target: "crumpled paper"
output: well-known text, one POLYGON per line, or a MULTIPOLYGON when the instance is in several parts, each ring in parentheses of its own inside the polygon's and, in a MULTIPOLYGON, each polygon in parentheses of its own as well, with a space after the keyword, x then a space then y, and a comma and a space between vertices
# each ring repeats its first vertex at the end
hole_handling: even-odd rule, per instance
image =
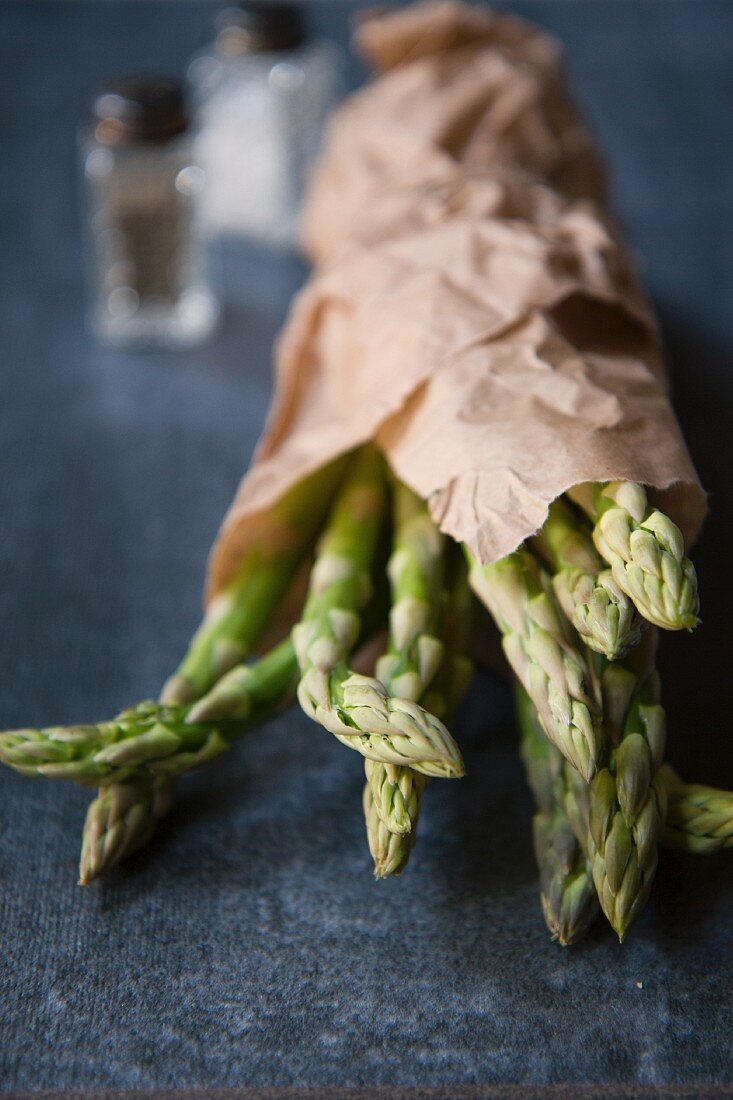
POLYGON ((306 473, 361 443, 375 438, 397 476, 425 499, 442 531, 466 543, 483 563, 505 556, 542 525, 553 498, 582 482, 627 479, 647 484, 692 542, 705 514, 705 498, 668 399, 657 328, 606 206, 600 159, 562 80, 560 50, 553 39, 519 20, 455 2, 436 2, 364 19, 355 38, 380 75, 336 111, 310 189, 303 222, 303 245, 318 267, 295 301, 276 348, 276 390, 268 422, 253 462, 225 519, 210 560, 209 595, 224 586, 273 503, 306 473))

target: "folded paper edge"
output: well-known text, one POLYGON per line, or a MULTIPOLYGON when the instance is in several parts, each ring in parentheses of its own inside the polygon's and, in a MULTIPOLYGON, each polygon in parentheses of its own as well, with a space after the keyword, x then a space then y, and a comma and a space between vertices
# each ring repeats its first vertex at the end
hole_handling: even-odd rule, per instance
MULTIPOLYGON (((443 533, 457 542, 465 544, 480 563, 491 564, 516 550, 524 541, 538 534, 547 518, 550 506, 554 500, 585 482, 561 483, 554 494, 546 501, 538 499, 534 522, 517 524, 510 538, 500 539, 491 531, 491 519, 480 520, 466 529, 451 516, 450 500, 455 496, 460 496, 466 479, 484 476, 478 471, 458 475, 430 493, 392 458, 388 450, 380 447, 393 474, 426 502, 436 524, 443 533)), ((205 603, 210 603, 231 578, 248 543, 248 529, 254 530, 259 519, 268 513, 293 485, 257 508, 233 505, 226 517, 209 557, 205 603)), ((664 510, 681 529, 687 550, 693 546, 699 535, 707 514, 707 494, 698 481, 676 477, 666 480, 637 479, 647 489, 655 503, 664 510)), ((322 461, 303 468, 301 480, 340 456, 347 454, 351 448, 344 448, 324 457, 322 461)), ((606 469, 599 471, 599 476, 587 480, 602 482, 627 479, 606 469)), ((355 446, 363 445, 368 439, 355 441, 355 446)))

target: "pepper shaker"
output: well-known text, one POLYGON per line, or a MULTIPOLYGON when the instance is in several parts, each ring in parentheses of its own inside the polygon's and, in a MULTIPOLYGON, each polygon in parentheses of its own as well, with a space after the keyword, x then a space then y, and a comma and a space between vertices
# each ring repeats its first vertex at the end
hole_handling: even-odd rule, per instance
POLYGON ((81 151, 87 203, 89 269, 92 329, 101 340, 118 344, 141 343, 175 346, 197 344, 210 333, 218 317, 218 304, 210 282, 206 249, 199 208, 205 188, 205 174, 193 159, 189 121, 180 84, 162 77, 131 78, 108 86, 93 102, 92 125, 81 134, 81 151))

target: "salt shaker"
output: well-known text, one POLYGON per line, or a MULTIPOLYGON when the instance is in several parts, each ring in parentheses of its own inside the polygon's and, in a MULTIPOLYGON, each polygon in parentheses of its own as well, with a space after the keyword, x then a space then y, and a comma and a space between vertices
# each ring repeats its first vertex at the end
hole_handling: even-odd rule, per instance
POLYGON ((142 77, 111 84, 93 102, 91 125, 82 132, 80 144, 87 205, 91 324, 99 339, 116 344, 145 343, 176 347, 198 343, 210 333, 218 317, 217 299, 210 283, 206 248, 199 207, 205 187, 205 173, 194 161, 189 121, 180 84, 164 78, 142 77))
POLYGON ((210 183, 203 209, 208 229, 213 236, 239 236, 278 246, 291 246, 296 242, 298 215, 307 168, 317 151, 325 118, 337 95, 340 81, 340 53, 335 45, 323 41, 307 42, 299 9, 290 4, 249 2, 227 10, 219 17, 214 45, 193 59, 188 72, 197 118, 197 155, 210 183))

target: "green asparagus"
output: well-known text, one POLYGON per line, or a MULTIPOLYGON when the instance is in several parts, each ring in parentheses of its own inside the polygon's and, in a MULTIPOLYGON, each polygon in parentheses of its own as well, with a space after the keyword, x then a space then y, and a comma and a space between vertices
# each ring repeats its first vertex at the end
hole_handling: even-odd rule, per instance
POLYGON ((86 815, 79 879, 85 885, 146 842, 171 804, 174 778, 228 750, 234 739, 297 696, 307 714, 365 757, 364 814, 377 878, 401 873, 413 848, 427 778, 463 775, 461 753, 443 723, 471 678, 468 660, 470 585, 489 609, 503 634, 503 649, 521 685, 517 695, 525 768, 538 807, 532 823, 545 921, 560 944, 576 943, 601 907, 622 941, 646 901, 656 868, 658 844, 701 853, 733 846, 733 793, 683 782, 661 762, 666 734, 652 652, 655 630, 643 634, 640 616, 672 630, 695 625, 698 607, 694 569, 683 551, 681 535, 668 518, 649 507, 643 488, 620 483, 581 487, 569 494, 591 515, 593 534, 563 499, 552 504, 544 530, 530 543, 493 565, 482 566, 439 534, 424 503, 399 483, 393 488, 393 545, 388 567, 392 603, 387 650, 377 658, 374 677, 355 672, 348 663, 358 640, 365 640, 386 618, 382 550, 391 494, 384 460, 371 445, 306 480, 275 509, 224 596, 214 603, 177 674, 167 683, 160 702, 144 701, 103 723, 0 732, 0 760, 24 774, 69 779, 100 788, 86 815), (300 620, 287 638, 250 665, 241 662, 257 645, 283 634, 285 590, 302 603, 292 576, 307 567, 319 527, 323 527, 300 620))
POLYGON ((588 847, 596 890, 605 915, 622 942, 646 902, 657 865, 658 842, 666 813, 666 791, 658 776, 665 745, 665 714, 659 703, 659 681, 656 672, 646 670, 639 675, 631 668, 609 663, 602 673, 602 690, 606 728, 610 741, 607 764, 597 772, 590 784, 588 847))
POLYGON ((375 877, 379 879, 390 876, 399 875, 406 865, 411 851, 415 843, 418 817, 420 808, 419 803, 414 810, 411 822, 411 832, 401 833, 390 832, 376 808, 371 783, 367 782, 364 786, 363 797, 363 807, 369 846, 373 861, 375 877))
POLYGON ((639 641, 643 624, 631 600, 615 581, 611 570, 605 568, 593 545, 592 538, 575 519, 573 511, 559 498, 550 507, 547 520, 536 541, 541 553, 551 561, 553 570, 552 584, 559 604, 587 646, 613 660, 619 659, 639 641))
POLYGON ((527 777, 538 807, 533 819, 533 830, 535 854, 540 874, 542 909, 551 936, 564 946, 574 943, 583 936, 597 915, 598 906, 590 862, 575 835, 566 810, 567 772, 579 777, 576 771, 568 766, 559 752, 545 736, 534 705, 524 689, 517 685, 516 693, 517 709, 521 734, 521 749, 527 777))
POLYGON ((597 550, 610 566, 616 583, 628 595, 644 618, 661 628, 669 630, 692 629, 698 624, 699 603, 695 570, 692 562, 684 554, 683 538, 679 529, 665 514, 649 505, 646 492, 642 486, 627 482, 611 482, 575 488, 571 495, 587 511, 594 523, 593 538, 597 550))
POLYGON ((422 795, 428 778, 405 765, 386 764, 366 758, 365 763, 366 780, 372 791, 372 801, 378 814, 389 831, 396 834, 409 834, 415 826, 420 810, 422 795))
MULTIPOLYGON (((394 548, 388 565, 393 605, 390 614, 389 652, 377 661, 375 675, 391 695, 419 703, 434 679, 443 657, 443 645, 436 635, 444 601, 443 585, 445 540, 434 524, 424 503, 406 487, 397 484, 394 489, 394 548)), ((365 773, 372 790, 373 805, 389 831, 398 834, 409 833, 417 819, 426 778, 407 765, 385 764, 365 759, 365 773)))
POLYGON ((158 822, 171 808, 173 797, 173 780, 167 775, 154 776, 142 772, 122 783, 113 783, 101 788, 96 799, 89 806, 84 827, 80 866, 80 885, 87 885, 104 872, 144 845, 155 830, 158 822))
MULTIPOLYGON (((372 792, 363 796, 371 854, 388 852, 388 858, 375 858, 375 876, 379 877, 403 871, 414 845, 425 779, 410 769, 395 767, 389 775, 381 776, 367 773, 372 792), (403 800, 411 828, 403 832, 393 826, 395 815, 390 816, 384 808, 399 799, 403 800), (374 812, 381 817, 386 830, 395 834, 391 840, 384 835, 384 830, 376 828, 371 816, 374 812)), ((441 625, 443 659, 437 674, 427 690, 424 701, 432 712, 448 718, 472 681, 473 664, 466 654, 470 646, 471 598, 465 562, 456 547, 449 547, 447 557, 446 597, 447 607, 441 625)))
POLYGON ((187 705, 207 692, 224 673, 250 656, 307 553, 315 541, 345 468, 346 459, 338 459, 307 477, 286 494, 261 520, 258 538, 243 557, 236 574, 229 586, 212 601, 179 669, 166 683, 161 694, 161 701, 168 704, 187 705))
MULTIPOLYGON (((278 562, 274 556, 263 574, 264 584, 260 588, 254 583, 252 570, 256 568, 256 553, 247 557, 234 582, 214 607, 192 643, 182 669, 164 687, 162 697, 169 700, 183 700, 195 698, 211 676, 216 676, 228 660, 268 629, 273 609, 270 605, 280 585, 286 585, 297 555, 280 555, 281 575, 277 576, 278 562), (225 604, 229 609, 220 615, 225 604)), ((197 704, 202 716, 199 720, 190 709, 184 716, 185 704, 169 702, 171 716, 179 708, 174 721, 199 722, 246 720, 253 705, 249 687, 253 673, 251 667, 239 665, 215 685, 212 692, 197 704)), ((82 868, 88 851, 104 850, 106 834, 98 829, 98 823, 104 820, 104 808, 112 804, 110 793, 101 787, 88 813, 82 839, 82 868)), ((155 803, 145 796, 145 779, 137 783, 144 792, 131 807, 126 819, 135 821, 142 832, 142 819, 147 815, 154 824, 155 803)), ((326 492, 332 479, 340 469, 340 464, 334 464, 322 478, 305 480, 305 500, 318 488, 326 492)), ((121 790, 120 799, 126 800, 137 782, 132 776, 121 790)), ((285 651, 294 678, 297 666, 293 649, 285 651)), ((295 519, 296 510, 288 500, 280 513, 295 519)), ((100 866, 100 871, 123 857, 128 847, 122 854, 100 866)), ((172 788, 168 793, 169 802, 173 797, 172 788)), ((272 535, 273 526, 271 522, 267 527, 272 535)), ((111 826, 119 832, 117 821, 111 826)))
POLYGON ((83 784, 102 785, 124 782, 142 769, 155 774, 179 775, 212 759, 227 750, 233 738, 263 721, 292 696, 298 670, 292 642, 287 639, 265 656, 242 671, 239 696, 230 700, 230 717, 219 708, 218 724, 188 721, 186 708, 146 701, 124 711, 113 720, 90 725, 11 731, 0 734, 0 761, 27 775, 74 780, 83 784))
POLYGON ((547 736, 588 781, 595 772, 603 744, 601 718, 598 705, 593 696, 592 676, 584 653, 574 640, 553 597, 549 580, 532 554, 527 549, 520 549, 496 563, 485 566, 479 564, 468 551, 471 586, 493 616, 503 635, 503 648, 511 666, 536 707, 547 736))
POLYGON ((464 772, 459 749, 442 723, 415 703, 390 696, 379 680, 352 672, 346 661, 359 634, 360 614, 370 595, 370 570, 387 511, 387 486, 382 457, 370 447, 360 453, 338 496, 316 555, 303 617, 292 633, 301 673, 297 696, 306 714, 335 735, 343 743, 368 757, 385 763, 406 764, 427 775, 455 778, 464 772))
POLYGON ((665 787, 668 801, 668 810, 661 838, 663 846, 700 854, 706 854, 733 847, 733 791, 722 790, 698 784, 688 784, 681 780, 669 765, 663 765, 659 775, 665 787))

